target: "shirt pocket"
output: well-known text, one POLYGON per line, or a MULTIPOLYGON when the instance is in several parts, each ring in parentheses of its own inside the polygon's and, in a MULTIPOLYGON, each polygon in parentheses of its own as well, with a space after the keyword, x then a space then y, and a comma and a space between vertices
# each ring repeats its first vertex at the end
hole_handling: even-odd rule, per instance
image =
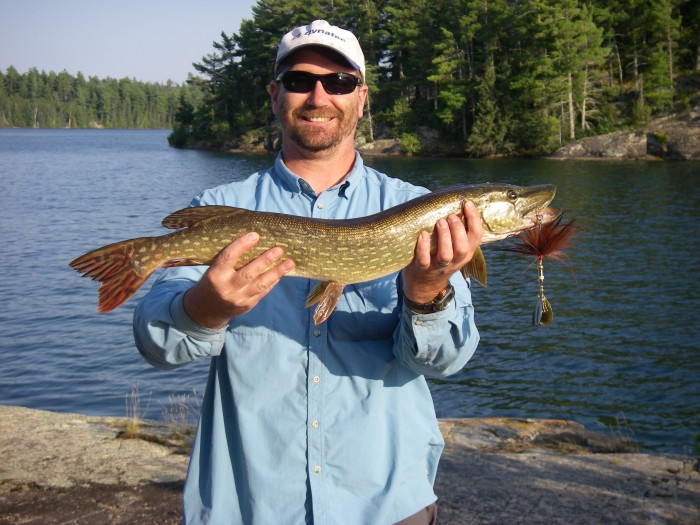
POLYGON ((376 340, 388 339, 392 337, 399 319, 398 314, 397 302, 396 273, 386 277, 362 283, 347 285, 334 311, 328 319, 328 329, 332 338, 345 341, 376 340))

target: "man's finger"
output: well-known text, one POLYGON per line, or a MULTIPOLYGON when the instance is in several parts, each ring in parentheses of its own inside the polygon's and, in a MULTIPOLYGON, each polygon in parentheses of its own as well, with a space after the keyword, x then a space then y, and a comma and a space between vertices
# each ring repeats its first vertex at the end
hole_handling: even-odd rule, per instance
POLYGON ((437 223, 435 228, 437 237, 437 249, 435 257, 435 260, 438 267, 446 267, 450 265, 454 257, 452 236, 450 224, 444 219, 440 219, 437 223))
POLYGON ((255 232, 250 232, 236 239, 226 246, 217 256, 211 266, 213 267, 220 266, 224 266, 231 269, 235 268, 237 262, 244 253, 256 245, 259 241, 259 235, 255 232))
POLYGON ((475 205, 471 201, 467 201, 464 206, 464 210, 466 222, 467 232, 470 242, 475 242, 477 246, 480 244, 483 234, 483 227, 480 215, 475 205))
POLYGON ((263 273, 251 284, 258 294, 264 294, 280 281, 282 277, 289 273, 297 265, 293 259, 285 259, 263 273))
POLYGON ((284 249, 275 246, 256 257, 239 269, 236 274, 235 279, 239 284, 243 286, 251 282, 256 279, 270 267, 276 263, 284 254, 284 249))
POLYGON ((463 263, 464 258, 468 256, 470 249, 467 230, 462 218, 456 215, 453 215, 447 218, 450 229, 451 239, 453 254, 453 263, 459 264, 463 263))
POLYGON ((422 231, 419 236, 417 241, 415 250, 414 263, 418 268, 425 269, 429 268, 431 263, 431 237, 429 233, 425 231, 422 231))

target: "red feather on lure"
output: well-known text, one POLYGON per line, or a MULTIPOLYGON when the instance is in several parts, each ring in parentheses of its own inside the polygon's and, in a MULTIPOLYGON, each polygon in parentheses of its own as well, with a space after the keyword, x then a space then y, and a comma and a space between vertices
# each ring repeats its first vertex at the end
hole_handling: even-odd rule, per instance
POLYGON ((544 271, 543 262, 545 258, 550 258, 564 264, 568 256, 564 251, 571 246, 573 236, 581 230, 575 225, 573 219, 567 223, 562 224, 563 213, 548 224, 538 224, 529 229, 522 232, 515 238, 511 246, 502 248, 502 250, 515 252, 523 255, 536 257, 538 264, 539 292, 538 299, 532 318, 532 324, 537 325, 549 325, 553 319, 553 311, 550 303, 544 294, 544 271))
POLYGON ((573 236, 580 231, 580 227, 576 226, 573 219, 562 225, 563 213, 550 223, 537 225, 520 233, 514 240, 512 246, 503 248, 503 250, 515 252, 528 256, 533 256, 540 260, 548 257, 563 264, 568 255, 563 251, 571 246, 573 236))

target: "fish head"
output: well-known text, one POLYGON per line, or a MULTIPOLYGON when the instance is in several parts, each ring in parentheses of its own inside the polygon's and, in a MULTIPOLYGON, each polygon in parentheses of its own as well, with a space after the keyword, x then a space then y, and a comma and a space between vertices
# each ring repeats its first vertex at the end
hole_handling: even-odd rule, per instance
POLYGON ((560 210, 547 207, 556 194, 556 186, 548 184, 524 187, 505 184, 486 184, 482 192, 468 198, 475 204, 481 215, 483 228, 483 234, 482 243, 498 241, 517 234, 522 231, 538 225, 547 224, 553 220, 560 214, 560 210))

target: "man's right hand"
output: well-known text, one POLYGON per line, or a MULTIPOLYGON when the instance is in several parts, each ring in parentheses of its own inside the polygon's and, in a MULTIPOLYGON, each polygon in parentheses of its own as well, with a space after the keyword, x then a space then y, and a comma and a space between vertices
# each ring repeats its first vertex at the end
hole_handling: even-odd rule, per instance
POLYGON ((220 329, 226 326, 231 318, 244 314, 255 306, 279 281, 285 275, 295 267, 295 262, 291 259, 283 259, 284 253, 282 248, 274 247, 266 251, 237 270, 235 268, 239 258, 259 242, 259 234, 251 232, 235 240, 222 250, 200 280, 187 291, 183 298, 183 307, 191 319, 202 326, 213 329, 220 329))

